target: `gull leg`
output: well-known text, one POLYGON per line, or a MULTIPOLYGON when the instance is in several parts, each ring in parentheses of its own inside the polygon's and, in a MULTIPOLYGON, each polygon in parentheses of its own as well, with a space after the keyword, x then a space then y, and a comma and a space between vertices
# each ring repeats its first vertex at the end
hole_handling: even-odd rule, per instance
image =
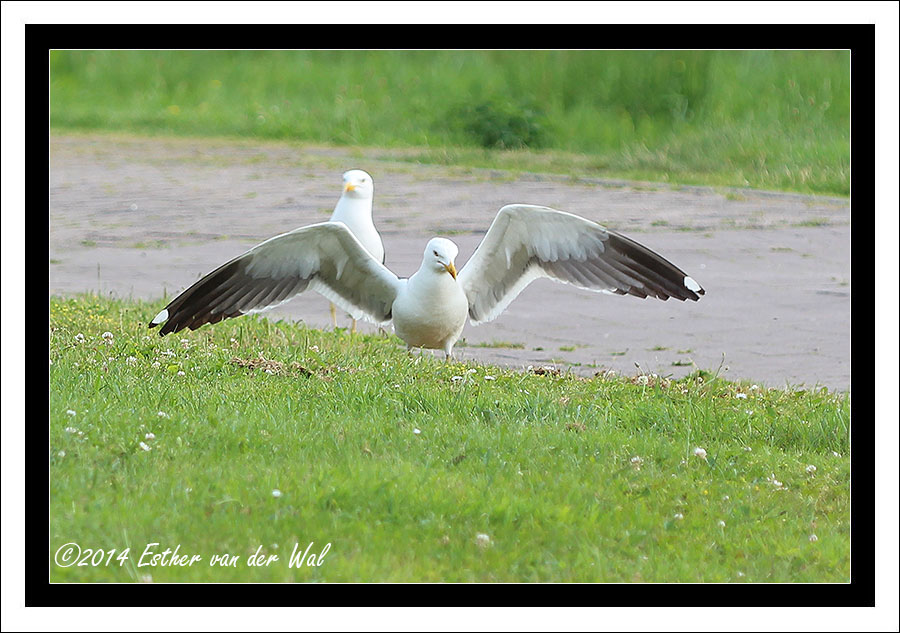
POLYGON ((356 319, 352 319, 352 324, 351 333, 354 334, 356 333, 357 329, 357 321, 356 319))
POLYGON ((330 310, 334 328, 336 329, 338 325, 337 323, 336 310, 335 306, 332 302, 330 305, 330 310))

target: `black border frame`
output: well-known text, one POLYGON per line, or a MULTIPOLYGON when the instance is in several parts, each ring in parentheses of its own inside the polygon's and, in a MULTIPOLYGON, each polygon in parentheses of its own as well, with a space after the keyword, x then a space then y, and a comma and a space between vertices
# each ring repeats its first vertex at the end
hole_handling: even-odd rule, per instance
MULTIPOLYGON (((524 43, 536 48, 572 48, 847 49, 851 50, 852 224, 851 267, 865 271, 862 256, 873 251, 875 188, 874 142, 875 24, 819 25, 434 25, 385 26, 355 25, 29 25, 25 26, 26 114, 26 219, 47 218, 31 209, 47 197, 48 145, 35 139, 49 139, 48 50, 69 48, 184 49, 228 48, 238 42, 240 48, 307 48, 333 48, 332 34, 352 32, 363 48, 460 48, 460 34, 465 48, 521 48, 524 43), (397 37, 384 38, 392 28, 397 37)), ((702 591, 692 584, 604 584, 597 594, 574 592, 565 584, 515 584, 517 594, 488 592, 465 584, 442 585, 438 593, 429 584, 407 584, 401 592, 391 584, 365 584, 365 593, 348 594, 346 586, 304 584, 300 593, 293 585, 253 583, 199 585, 193 582, 187 592, 181 583, 145 585, 111 582, 98 591, 94 584, 49 583, 47 575, 49 533, 46 428, 43 421, 26 419, 25 474, 26 489, 25 606, 369 606, 408 605, 549 606, 797 606, 818 607, 875 606, 875 453, 874 422, 862 417, 850 426, 852 443, 851 582, 833 584, 702 584, 702 591)), ((869 345, 852 333, 851 392, 863 385, 874 392, 874 370, 862 357, 869 345)), ((30 223, 26 271, 49 271, 48 240, 37 240, 36 224, 30 223)), ((29 304, 44 302, 42 283, 27 283, 29 304)), ((851 299, 852 318, 858 323, 869 322, 868 307, 864 314, 861 301, 851 299)), ((28 364, 32 370, 42 357, 31 355, 28 364)))

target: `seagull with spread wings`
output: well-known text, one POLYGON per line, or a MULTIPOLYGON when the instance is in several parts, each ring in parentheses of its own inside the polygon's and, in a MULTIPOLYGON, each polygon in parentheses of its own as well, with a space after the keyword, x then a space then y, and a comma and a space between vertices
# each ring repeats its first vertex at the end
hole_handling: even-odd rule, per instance
POLYGON ((161 325, 161 335, 271 308, 308 289, 315 290, 352 315, 381 325, 392 321, 396 333, 408 346, 443 350, 448 360, 468 318, 475 324, 494 320, 531 281, 543 277, 593 291, 637 296, 696 301, 706 292, 696 281, 661 256, 633 240, 582 217, 542 206, 515 204, 501 208, 478 248, 459 273, 454 262, 459 248, 450 240, 438 237, 428 241, 420 268, 408 279, 400 279, 371 254, 343 222, 326 222, 303 227, 270 239, 217 268, 180 294, 150 322, 150 328, 161 325))

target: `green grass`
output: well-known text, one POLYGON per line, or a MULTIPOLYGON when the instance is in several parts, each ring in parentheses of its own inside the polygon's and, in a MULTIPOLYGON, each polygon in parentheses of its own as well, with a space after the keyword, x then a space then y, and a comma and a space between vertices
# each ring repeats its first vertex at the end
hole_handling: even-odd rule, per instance
POLYGON ((585 379, 549 371, 526 373, 408 354, 396 338, 312 330, 296 325, 243 317, 162 339, 145 326, 160 305, 83 297, 50 300, 50 388, 51 558, 66 542, 115 552, 110 565, 51 566, 51 581, 136 581, 149 574, 153 581, 849 581, 849 397, 820 390, 782 391, 723 381, 702 370, 678 382, 653 376, 585 379), (147 543, 204 558, 192 567, 136 567, 147 543), (311 541, 313 554, 332 543, 320 566, 291 569, 286 563, 296 542, 304 549, 311 541), (267 567, 247 567, 247 558, 262 545, 262 554, 282 557, 267 567), (239 556, 237 567, 210 567, 211 556, 222 553, 239 556), (114 556, 130 546, 128 561, 120 567, 114 556))
POLYGON ((843 51, 262 51, 52 51, 50 58, 51 128, 201 136, 237 136, 356 146, 402 149, 405 160, 445 164, 459 164, 715 186, 744 186, 843 195, 849 195, 849 52, 843 51))

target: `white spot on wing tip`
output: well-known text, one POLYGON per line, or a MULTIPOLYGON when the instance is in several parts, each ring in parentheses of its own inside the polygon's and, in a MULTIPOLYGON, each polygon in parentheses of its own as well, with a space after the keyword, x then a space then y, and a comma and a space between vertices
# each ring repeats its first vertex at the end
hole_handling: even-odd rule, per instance
POLYGON ((151 323, 153 325, 158 325, 163 322, 167 320, 169 315, 167 309, 164 309, 159 313, 154 318, 151 323))
POLYGON ((694 292, 698 292, 702 290, 701 286, 694 280, 689 276, 685 276, 684 281, 684 286, 688 289, 694 292))

